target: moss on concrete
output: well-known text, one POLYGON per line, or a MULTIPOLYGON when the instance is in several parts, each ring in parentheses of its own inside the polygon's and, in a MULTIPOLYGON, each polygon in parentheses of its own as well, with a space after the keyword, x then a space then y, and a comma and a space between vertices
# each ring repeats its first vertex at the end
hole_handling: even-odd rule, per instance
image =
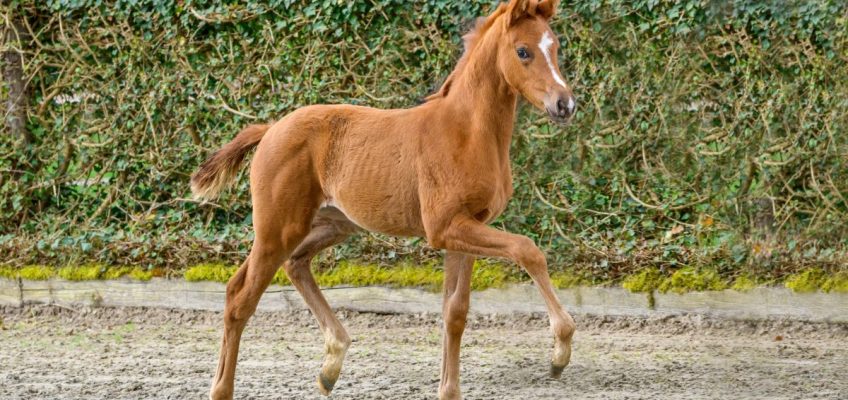
POLYGON ((132 279, 140 281, 149 281, 154 275, 154 271, 150 270, 146 270, 141 268, 133 268, 128 275, 132 279))
POLYGON ((274 277, 272 281, 272 284, 276 285, 285 286, 291 286, 291 283, 283 268, 279 268, 274 277))
POLYGON ((22 268, 17 271, 18 275, 21 279, 34 280, 47 280, 55 276, 55 269, 47 266, 39 265, 30 265, 22 268))
POLYGON ((735 279, 730 288, 734 290, 742 292, 746 292, 751 290, 758 286, 757 281, 753 278, 747 275, 741 275, 735 279))
MULTIPOLYGON (((442 290, 444 271, 440 264, 415 265, 407 263, 391 266, 358 263, 354 261, 342 261, 332 268, 314 272, 316 280, 320 286, 327 287, 344 285, 365 286, 418 287, 434 291, 442 290)), ((621 283, 622 287, 632 292, 654 293, 654 291, 679 293, 694 291, 721 290, 728 288, 740 291, 748 291, 764 283, 747 274, 737 277, 732 283, 723 280, 715 270, 686 267, 666 276, 656 268, 650 268, 626 277, 621 283)), ((78 281, 103 279, 108 280, 123 278, 146 281, 157 275, 155 271, 133 266, 107 266, 95 264, 57 268, 41 265, 31 265, 20 268, 0 265, 0 278, 12 279, 45 280, 55 277, 67 280, 78 281)), ((818 268, 812 268, 789 277, 783 282, 784 286, 797 292, 812 292, 816 291, 848 293, 848 270, 829 274, 818 268)), ((509 284, 529 281, 528 277, 517 267, 487 260, 476 260, 471 283, 472 291, 503 287, 509 284)), ((193 266, 182 274, 187 281, 212 281, 226 283, 239 268, 233 265, 207 263, 193 266)), ((569 272, 553 272, 550 278, 556 288, 563 289, 590 284, 582 277, 569 272)), ((281 267, 271 282, 276 285, 288 286, 292 284, 281 267)))
POLYGON ((236 266, 227 265, 221 264, 207 263, 205 264, 199 264, 189 268, 184 274, 184 279, 191 282, 198 281, 212 281, 226 283, 237 270, 236 266))
POLYGON ((119 279, 125 277, 135 280, 144 281, 149 281, 154 275, 153 271, 139 267, 125 266, 115 266, 111 267, 107 267, 101 274, 100 279, 108 280, 119 279))
POLYGON ((821 289, 826 292, 848 293, 848 271, 843 271, 835 274, 827 278, 823 283, 821 289))
POLYGON ((18 274, 17 269, 13 268, 9 266, 0 266, 0 278, 10 279, 16 279, 18 278, 18 274))
POLYGON ((373 264, 357 264, 352 262, 342 261, 330 269, 316 273, 316 280, 320 286, 328 287, 344 285, 361 286, 382 285, 400 287, 420 287, 432 290, 439 290, 445 273, 431 264, 420 266, 406 264, 390 267, 385 267, 373 264))
POLYGON ((663 280, 662 274, 656 268, 649 268, 633 275, 627 276, 622 282, 622 287, 634 293, 645 292, 651 292, 658 289, 663 280))
POLYGON ((822 270, 816 268, 812 268, 790 276, 784 281, 784 286, 796 292, 803 293, 815 292, 821 287, 825 280, 824 273, 822 270))
POLYGON ((798 293, 806 293, 815 292, 822 288, 827 279, 824 271, 818 268, 810 268, 797 274, 791 275, 785 279, 784 286, 798 293))
POLYGON ((713 270, 703 270, 690 267, 686 267, 676 271, 659 285, 658 290, 664 293, 671 292, 680 294, 693 291, 708 291, 723 290, 727 288, 727 283, 721 279, 718 273, 713 270))
POLYGON ((561 289, 566 289, 579 286, 584 286, 588 284, 587 280, 580 276, 572 273, 562 271, 564 272, 555 272, 551 274, 551 279, 552 283, 556 288, 561 289))
POLYGON ((59 269, 57 274, 60 278, 71 281, 81 281, 96 280, 100 278, 102 272, 106 268, 99 265, 85 265, 81 266, 67 266, 59 269))
POLYGON ((491 262, 487 260, 476 260, 471 278, 471 290, 483 290, 489 288, 499 288, 504 286, 508 283, 517 282, 520 278, 516 273, 518 268, 509 268, 503 264, 491 262))

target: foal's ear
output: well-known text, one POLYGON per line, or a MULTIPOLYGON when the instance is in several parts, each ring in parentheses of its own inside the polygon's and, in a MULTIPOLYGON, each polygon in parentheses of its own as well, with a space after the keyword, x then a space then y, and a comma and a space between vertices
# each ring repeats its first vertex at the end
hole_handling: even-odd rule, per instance
POLYGON ((537 15, 543 16, 544 18, 549 19, 554 16, 559 4, 559 0, 510 0, 506 13, 509 19, 509 26, 526 16, 533 17, 537 15))
POLYGON ((511 25, 527 15, 535 15, 536 7, 538 3, 538 0, 510 0, 507 6, 506 12, 508 19, 508 25, 511 25))
POLYGON ((559 6, 560 0, 540 0, 537 6, 537 13, 547 19, 551 19, 556 13, 559 6))

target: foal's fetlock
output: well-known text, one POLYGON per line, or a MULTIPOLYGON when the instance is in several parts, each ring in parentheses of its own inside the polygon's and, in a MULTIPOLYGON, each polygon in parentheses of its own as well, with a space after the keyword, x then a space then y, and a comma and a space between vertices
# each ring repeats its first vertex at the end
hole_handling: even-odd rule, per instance
POLYGON ((231 386, 227 387, 215 385, 210 391, 209 398, 211 400, 229 400, 233 399, 233 387, 231 386))
POLYGON ((551 362, 551 369, 550 373, 552 378, 556 379, 560 378, 565 367, 569 364, 571 355, 571 339, 569 338, 567 342, 563 342, 557 341, 555 344, 551 362))
POLYGON ((556 379, 560 378, 565 367, 569 364, 571 356, 571 350, 574 327, 573 325, 567 325, 557 332, 555 334, 555 340, 554 349, 551 361, 551 369, 550 373, 552 378, 556 379))
POLYGON ((460 391, 459 387, 454 385, 447 385, 443 387, 440 387, 439 392, 439 400, 461 400, 462 397, 460 391))
POLYGON ((329 335, 325 340, 325 359, 317 379, 317 383, 319 392, 327 397, 333 389, 338 379, 345 354, 351 342, 351 340, 346 336, 342 339, 337 339, 329 335))

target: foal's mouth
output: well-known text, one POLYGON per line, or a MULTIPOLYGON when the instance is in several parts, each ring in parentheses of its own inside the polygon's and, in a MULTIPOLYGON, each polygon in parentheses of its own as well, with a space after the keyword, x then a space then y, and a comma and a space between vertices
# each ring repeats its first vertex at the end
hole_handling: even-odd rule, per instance
POLYGON ((550 115, 550 119, 556 124, 560 126, 565 126, 571 123, 571 117, 561 117, 550 115))
POLYGON ((572 116, 560 116, 552 113, 548 113, 549 119, 557 125, 561 126, 565 126, 569 125, 572 119, 572 116))

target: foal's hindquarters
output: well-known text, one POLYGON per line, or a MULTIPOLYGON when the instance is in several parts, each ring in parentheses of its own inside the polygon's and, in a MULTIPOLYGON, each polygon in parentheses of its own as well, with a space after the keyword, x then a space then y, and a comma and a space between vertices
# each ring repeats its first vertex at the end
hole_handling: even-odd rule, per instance
POLYGON ((286 261, 285 268, 292 282, 317 318, 325 337, 327 356, 319 380, 319 388, 328 393, 338 376, 342 361, 350 340, 320 292, 309 269, 309 261, 314 254, 313 247, 341 240, 353 230, 346 220, 316 212, 322 201, 322 189, 312 166, 314 162, 303 135, 292 131, 294 119, 287 117, 276 124, 265 134, 255 153, 250 172, 250 181, 255 237, 250 254, 227 285, 223 336, 219 363, 210 394, 211 399, 232 399, 234 375, 240 338, 248 319, 254 312, 260 298, 280 266, 286 261), (300 244, 308 245, 305 249, 300 244))

